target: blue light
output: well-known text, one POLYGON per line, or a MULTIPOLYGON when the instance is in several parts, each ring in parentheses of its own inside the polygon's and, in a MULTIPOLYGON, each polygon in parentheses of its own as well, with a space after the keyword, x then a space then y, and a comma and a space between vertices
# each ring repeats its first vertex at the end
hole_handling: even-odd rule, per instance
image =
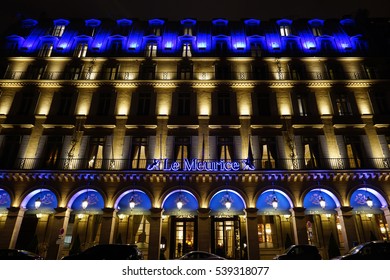
POLYGON ((2 208, 3 209, 6 209, 10 207, 11 205, 11 198, 7 191, 3 190, 5 189, 0 189, 0 212, 2 208))
POLYGON ((152 204, 150 199, 148 195, 144 192, 140 190, 136 189, 131 189, 121 194, 114 206, 118 211, 118 212, 123 214, 142 215, 146 215, 150 213, 150 209, 152 208, 152 204), (134 200, 135 206, 133 209, 130 209, 129 204, 129 202, 132 198, 133 202, 134 200))
POLYGON ((232 190, 228 189, 229 190, 222 190, 218 192, 212 197, 210 201, 210 205, 211 213, 214 215, 240 215, 244 214, 244 210, 246 207, 245 203, 242 197, 236 192, 232 190), (230 209, 226 209, 225 203, 227 199, 229 199, 231 203, 231 205, 230 209))
POLYGON ((199 206, 198 202, 196 198, 191 192, 184 190, 177 190, 172 192, 163 200, 162 207, 164 210, 164 214, 171 215, 196 214, 199 207, 199 206), (182 208, 180 209, 177 208, 177 202, 180 200, 182 203, 182 208))
MULTIPOLYGON (((193 35, 179 36, 180 30, 164 30, 161 36, 145 35, 146 31, 137 27, 133 28, 130 35, 122 38, 125 48, 133 53, 141 53, 148 42, 157 43, 159 52, 176 55, 181 52, 180 46, 185 42, 189 42, 194 46, 193 51, 194 55, 207 53, 214 50, 218 42, 223 42, 231 52, 248 52, 250 43, 260 43, 265 55, 282 54, 289 45, 287 37, 282 37, 277 28, 273 30, 267 29, 263 35, 248 35, 244 32, 245 26, 230 29, 230 36, 220 34, 213 37, 210 26, 200 25, 198 29, 193 31, 193 35)), ((103 53, 110 48, 110 40, 119 39, 111 34, 112 30, 96 28, 94 36, 76 35, 77 31, 67 28, 61 37, 41 36, 44 30, 37 26, 37 20, 25 20, 22 24, 27 28, 35 27, 28 36, 23 37, 16 35, 8 36, 9 47, 15 47, 15 40, 20 50, 26 54, 37 52, 43 43, 52 43, 58 55, 66 55, 73 51, 78 42, 87 42, 91 52, 103 53)), ((357 46, 366 46, 363 36, 358 34, 351 37, 340 28, 330 35, 314 36, 309 27, 297 29, 298 34, 288 36, 290 40, 295 40, 297 50, 309 56, 314 55, 322 50, 323 40, 329 40, 331 48, 341 54, 351 53, 357 50, 357 46)), ((84 20, 87 27, 97 27, 101 25, 101 21, 96 19, 84 20)), ((211 24, 219 26, 227 26, 229 21, 225 19, 214 19, 211 24)), ((308 21, 308 25, 312 27, 324 25, 324 20, 313 19, 308 21)), ((148 23, 152 26, 161 26, 166 22, 161 19, 151 19, 148 23)), ((185 26, 194 26, 197 22, 193 19, 185 19, 179 22, 185 26)), ((248 19, 243 22, 248 26, 260 25, 260 20, 254 19, 248 19)), ((118 19, 117 24, 124 26, 132 25, 134 21, 126 19, 118 19)), ((275 22, 279 25, 291 25, 294 21, 287 19, 281 19, 275 22)), ((350 25, 355 23, 351 20, 347 19, 340 21, 340 25, 350 25)), ((54 24, 68 24, 69 20, 57 19, 54 24)))

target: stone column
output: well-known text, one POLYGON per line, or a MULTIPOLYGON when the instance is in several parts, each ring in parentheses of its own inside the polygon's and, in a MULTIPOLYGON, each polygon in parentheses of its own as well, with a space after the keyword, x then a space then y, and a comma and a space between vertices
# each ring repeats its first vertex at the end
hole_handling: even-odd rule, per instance
POLYGON ((157 120, 156 139, 156 147, 154 155, 154 158, 164 159, 167 155, 166 151, 167 145, 168 128, 167 127, 168 120, 168 116, 157 116, 157 120))
POLYGON ((69 220, 71 209, 64 207, 59 207, 54 209, 56 212, 53 217, 53 222, 48 230, 50 233, 48 241, 48 249, 46 255, 46 259, 54 260, 62 258, 62 253, 64 242, 64 238, 66 234, 68 225, 69 224, 69 220))
POLYGON ((348 250, 353 247, 353 242, 355 241, 359 241, 359 237, 358 239, 356 224, 354 220, 355 218, 352 212, 352 207, 343 206, 345 207, 336 208, 338 214, 341 227, 341 233, 343 237, 346 251, 350 251, 348 250))
POLYGON ((210 211, 212 211, 208 208, 199 208, 198 211, 198 250, 200 250, 210 252, 211 248, 211 224, 210 211))
POLYGON ((8 248, 12 249, 15 248, 20 229, 26 209, 17 207, 12 207, 8 209, 8 213, 3 230, 0 234, 0 248, 8 248))
MULTIPOLYGON (((384 213, 386 224, 390 225, 390 208, 388 207, 384 208, 382 208, 382 210, 384 213)), ((390 232, 387 232, 388 236, 390 236, 390 232)))
POLYGON ((116 217, 116 213, 117 211, 113 208, 103 208, 102 222, 101 227, 101 231, 100 235, 99 244, 112 244, 114 241, 115 223, 116 217))
POLYGON ((294 238, 294 243, 297 244, 307 244, 308 242, 305 213, 304 214, 305 208, 301 207, 294 207, 291 211, 292 215, 291 217, 292 221, 294 238))
POLYGON ((251 135, 250 124, 250 116, 240 116, 240 121, 241 125, 240 130, 240 135, 242 140, 241 149, 241 157, 239 154, 238 158, 247 159, 249 155, 248 156, 249 147, 250 133, 251 135))
POLYGON ((246 208, 245 210, 247 227, 246 228, 247 243, 248 259, 258 260, 260 257, 259 242, 258 238, 257 217, 257 213, 258 209, 256 208, 246 208))
POLYGON ((151 210, 150 223, 150 231, 149 242, 148 255, 148 259, 153 260, 158 260, 160 257, 160 243, 161 235, 162 213, 162 209, 158 208, 152 208, 151 210))

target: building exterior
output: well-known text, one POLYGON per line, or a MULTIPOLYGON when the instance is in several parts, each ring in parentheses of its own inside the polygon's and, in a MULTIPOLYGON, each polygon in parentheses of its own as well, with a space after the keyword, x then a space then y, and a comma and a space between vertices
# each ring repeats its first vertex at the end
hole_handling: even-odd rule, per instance
POLYGON ((213 252, 232 259, 270 259, 291 244, 308 243, 316 245, 325 259, 347 251, 356 243, 377 239, 389 240, 390 165, 390 25, 388 19, 270 20, 247 19, 235 22, 224 19, 171 21, 163 19, 140 20, 76 19, 25 19, 12 27, 3 39, 0 75, 0 247, 30 249, 49 259, 57 259, 99 243, 137 243, 148 259, 173 259, 195 249, 213 252))

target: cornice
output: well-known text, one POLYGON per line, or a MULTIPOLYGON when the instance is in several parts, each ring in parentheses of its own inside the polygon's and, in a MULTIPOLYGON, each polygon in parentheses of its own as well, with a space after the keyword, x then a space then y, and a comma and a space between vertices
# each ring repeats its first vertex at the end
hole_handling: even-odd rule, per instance
POLYGON ((155 172, 141 171, 100 171, 93 170, 89 171, 47 171, 43 172, 33 171, 16 171, 0 172, 0 182, 4 183, 25 182, 39 182, 43 181, 62 182, 95 182, 99 183, 116 182, 128 182, 141 181, 150 183, 157 182, 176 182, 180 181, 209 183, 226 181, 238 183, 252 182, 257 183, 276 181, 289 183, 294 182, 317 182, 321 181, 334 182, 343 182, 356 181, 360 182, 363 180, 388 181, 390 178, 390 170, 358 170, 354 171, 350 170, 342 171, 307 171, 303 170, 295 171, 261 171, 225 173, 217 172, 204 173, 202 172, 171 172, 159 171, 155 172))

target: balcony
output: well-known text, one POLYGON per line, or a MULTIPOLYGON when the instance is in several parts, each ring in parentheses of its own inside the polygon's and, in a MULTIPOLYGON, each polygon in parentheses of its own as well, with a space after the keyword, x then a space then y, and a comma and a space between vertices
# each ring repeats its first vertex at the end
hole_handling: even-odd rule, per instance
MULTIPOLYGON (((117 72, 111 75, 102 75, 102 72, 93 72, 89 71, 75 74, 71 74, 67 72, 46 72, 34 78, 33 80, 101 80, 125 81, 140 80, 212 80, 367 80, 388 79, 390 78, 390 74, 386 72, 380 73, 374 77, 369 77, 363 72, 343 72, 343 75, 338 75, 330 76, 325 72, 305 72, 304 75, 291 75, 290 72, 281 71, 271 72, 266 72, 261 76, 252 72, 229 72, 229 75, 218 75, 214 72, 194 72, 190 75, 182 75, 176 71, 174 72, 164 71, 156 72, 148 78, 146 78, 139 73, 141 72, 117 72)), ((31 76, 29 72, 19 71, 8 71, 3 77, 3 79, 16 80, 31 80, 31 76)))
POLYGON ((308 159, 301 158, 293 159, 262 160, 260 159, 237 159, 229 161, 225 161, 208 159, 203 161, 196 159, 190 159, 182 161, 176 161, 172 159, 146 159, 142 160, 124 159, 97 159, 75 158, 58 158, 49 162, 42 159, 30 158, 18 158, 14 165, 0 165, 0 169, 29 170, 128 170, 171 171, 242 171, 247 172, 256 171, 279 170, 345 170, 368 169, 390 169, 390 158, 369 158, 362 160, 351 158, 332 158, 308 159))

